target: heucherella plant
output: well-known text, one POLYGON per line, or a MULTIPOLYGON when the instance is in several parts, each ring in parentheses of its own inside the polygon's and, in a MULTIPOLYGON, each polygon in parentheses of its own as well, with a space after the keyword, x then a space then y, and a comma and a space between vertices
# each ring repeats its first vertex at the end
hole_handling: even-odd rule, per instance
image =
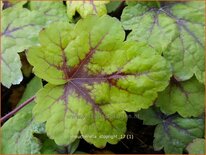
MULTIPOLYGON (((1 80, 3 89, 13 91, 13 85, 22 86, 26 88, 16 108, 5 114, 0 120, 3 124, 1 137, 2 145, 1 154, 63 154, 82 153, 80 148, 83 142, 98 150, 123 143, 122 139, 130 132, 130 128, 134 128, 138 132, 147 127, 154 131, 154 138, 150 136, 149 141, 153 142, 152 150, 156 153, 162 150, 166 153, 176 154, 187 153, 198 154, 205 153, 203 146, 205 142, 204 136, 205 82, 205 56, 204 51, 205 47, 204 36, 205 29, 204 2, 161 2, 157 1, 145 2, 135 1, 131 2, 103 0, 78 0, 38 2, 34 1, 23 1, 19 2, 11 0, 1 2, 2 23, 1 32, 1 58, 2 72, 1 80), (131 126, 130 122, 137 123, 138 127, 131 126), (128 121, 131 115, 136 117, 128 121), (156 126, 155 128, 149 127, 149 125, 156 126), (139 130, 139 126, 144 127, 139 130)), ((143 142, 146 134, 141 133, 142 138, 137 137, 146 147, 148 142, 143 142)), ((130 139, 133 145, 143 148, 134 140, 130 139)))
POLYGON ((161 91, 167 86, 170 75, 170 67, 163 57, 156 53, 144 44, 125 41, 125 34, 118 20, 105 15, 101 17, 94 16, 90 16, 79 21, 75 26, 67 23, 54 23, 41 32, 39 36, 40 46, 30 48, 27 54, 29 62, 34 66, 34 73, 39 77, 47 81, 47 85, 36 94, 36 105, 32 111, 37 121, 42 122, 46 122, 46 130, 49 137, 55 140, 57 144, 62 145, 69 144, 75 140, 77 135, 80 133, 86 141, 93 144, 97 147, 105 147, 106 143, 116 144, 119 140, 118 138, 99 139, 101 135, 120 135, 125 134, 127 117, 125 111, 132 112, 147 108, 151 105, 157 96, 157 92, 161 91), (96 138, 91 137, 93 134, 96 138))

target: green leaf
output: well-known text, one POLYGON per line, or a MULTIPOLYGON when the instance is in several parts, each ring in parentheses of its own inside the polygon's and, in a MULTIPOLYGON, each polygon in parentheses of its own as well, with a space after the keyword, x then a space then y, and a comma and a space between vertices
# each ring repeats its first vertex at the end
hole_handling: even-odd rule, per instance
POLYGON ((5 2, 7 3, 7 5, 14 7, 20 7, 20 8, 28 2, 25 0, 26 1, 14 0, 9 0, 5 2))
POLYGON ((161 117, 161 114, 158 109, 153 107, 154 108, 143 109, 139 111, 139 112, 135 114, 139 119, 143 120, 143 124, 146 125, 156 125, 161 123, 161 120, 162 122, 160 115, 161 117))
POLYGON ((76 151, 79 145, 80 141, 80 139, 76 139, 75 141, 68 146, 68 151, 70 154, 74 154, 76 151))
POLYGON ((40 149, 41 154, 55 154, 66 153, 63 151, 65 151, 64 147, 62 146, 60 146, 56 145, 54 141, 50 139, 46 138, 42 143, 41 151, 40 149), (62 150, 63 152, 59 152, 62 150))
POLYGON ((18 53, 37 43, 37 37, 39 32, 44 24, 44 20, 43 18, 39 18, 39 14, 36 12, 32 12, 26 9, 19 7, 11 7, 2 11, 2 31, 1 35, 2 39, 1 47, 2 55, 1 59, 2 61, 2 84, 7 87, 9 88, 12 84, 19 84, 22 80, 21 65, 20 59, 18 53))
POLYGON ((32 11, 21 7, 25 4, 21 2, 3 11, 2 16, 2 59, 2 81, 3 85, 9 88, 13 84, 18 84, 22 81, 23 77, 21 71, 21 62, 18 53, 23 51, 34 45, 38 45, 38 35, 40 30, 47 25, 53 22, 60 21, 68 21, 68 18, 66 14, 66 7, 60 2, 30 2, 30 7, 32 11))
POLYGON ((195 77, 191 79, 183 82, 179 82, 174 78, 172 78, 169 86, 163 92, 159 93, 158 100, 157 98, 156 105, 160 108, 162 112, 169 114, 174 114, 172 113, 178 112, 181 116, 185 117, 189 117, 193 116, 195 117, 199 116, 204 113, 205 101, 205 89, 203 84, 199 83, 195 77))
MULTIPOLYGON (((2 70, 1 81, 3 85, 9 88, 11 85, 12 84, 19 84, 23 79, 23 77, 21 71, 21 63, 20 58, 16 51, 10 51, 8 52, 2 52, 1 55, 1 65, 2 70)), ((2 41, 3 43, 3 40, 2 41)))
MULTIPOLYGON (((1 129, 2 133, 2 153, 5 154, 38 154, 41 146, 40 142, 37 138, 33 136, 33 133, 44 133, 44 128, 43 124, 36 123, 32 117, 32 109, 35 103, 33 102, 32 102, 19 111, 15 116, 10 119, 3 125, 1 129)), ((41 88, 42 88, 42 84, 40 79, 35 77, 32 81, 28 84, 22 99, 20 102, 26 101, 26 100, 32 96, 41 88)))
POLYGON ((49 82, 45 87, 38 92, 36 100, 37 104, 33 110, 34 117, 40 122, 46 122, 46 129, 48 136, 60 145, 67 145, 74 141, 79 132, 86 141, 93 144, 97 147, 104 147, 107 143, 115 144, 119 141, 118 136, 125 133, 127 117, 125 111, 133 112, 150 106, 157 96, 157 92, 162 91, 167 86, 170 75, 170 67, 167 63, 164 58, 157 54, 143 43, 129 42, 124 42, 125 35, 120 22, 116 19, 105 15, 101 17, 91 16, 81 20, 74 26, 67 23, 55 23, 40 33, 40 39, 41 46, 31 48, 27 55, 29 61, 34 67, 34 73, 41 78, 49 82), (107 138, 98 138, 102 136, 110 136, 107 138), (117 135, 116 139, 110 135, 117 135))
POLYGON ((122 1, 111 1, 110 3, 106 4, 107 12, 109 13, 113 12, 121 5, 122 1))
POLYGON ((200 82, 204 83, 204 75, 205 71, 204 66, 204 62, 205 32, 204 28, 205 14, 204 10, 205 6, 204 2, 197 2, 175 3, 164 3, 164 6, 160 7, 161 8, 148 5, 147 6, 148 2, 143 2, 127 6, 123 11, 121 18, 122 23, 125 29, 132 30, 128 37, 129 40, 143 41, 146 42, 151 46, 155 48, 159 53, 163 53, 164 57, 172 64, 173 69, 173 73, 176 79, 184 81, 189 79, 195 74, 197 78, 200 82))
MULTIPOLYGON (((42 155, 43 154, 64 154, 68 153, 70 154, 74 154, 77 149, 78 145, 79 145, 80 139, 75 140, 74 142, 67 146, 58 146, 53 140, 49 139, 47 138, 49 137, 45 137, 40 141, 42 142, 42 146, 40 151, 42 155)), ((41 134, 40 136, 42 136, 41 134)))
POLYGON ((187 150, 189 154, 205 154, 205 139, 197 138, 198 139, 194 139, 186 148, 186 150, 187 150))
POLYGON ((47 1, 41 2, 36 1, 32 1, 31 0, 30 5, 31 10, 35 10, 43 14, 41 15, 46 19, 46 23, 47 25, 53 22, 62 21, 69 21, 66 13, 66 6, 62 3, 64 2, 57 2, 55 1, 51 2, 47 1))
POLYGON ((180 154, 184 151, 183 150, 187 145, 189 143, 194 139, 196 138, 200 138, 204 136, 204 120, 200 118, 183 118, 179 116, 175 115, 167 116, 160 112, 160 111, 149 108, 151 109, 143 110, 137 113, 138 117, 144 121, 144 124, 149 125, 153 125, 157 124, 156 129, 155 127, 153 146, 156 151, 158 151, 164 148, 164 152, 168 154, 180 154), (152 116, 153 118, 155 113, 156 114, 155 118, 156 118, 155 122, 152 124, 150 119, 155 119, 150 117, 152 116))
POLYGON ((94 14, 100 16, 107 14, 107 10, 105 4, 109 3, 109 0, 105 0, 97 1, 93 0, 89 1, 79 0, 81 1, 68 0, 67 3, 67 13, 70 20, 72 20, 75 15, 76 12, 78 12, 81 17, 84 18, 89 15, 94 14))

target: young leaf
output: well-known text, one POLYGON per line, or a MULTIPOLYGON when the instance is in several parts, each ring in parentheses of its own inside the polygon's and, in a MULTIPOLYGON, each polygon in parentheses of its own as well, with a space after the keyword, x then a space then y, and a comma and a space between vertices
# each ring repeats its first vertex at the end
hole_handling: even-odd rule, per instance
POLYGON ((170 154, 180 154, 184 151, 183 150, 187 145, 189 143, 194 139, 196 138, 200 138, 204 136, 204 120, 199 118, 184 118, 177 116, 166 116, 159 111, 158 111, 151 108, 146 110, 140 110, 142 111, 138 112, 137 116, 144 121, 144 124, 149 125, 153 125, 157 124, 156 129, 155 127, 154 138, 155 138, 153 142, 154 149, 158 151, 164 148, 165 153, 170 154), (151 124, 150 117, 154 115, 155 113, 157 121, 153 124, 151 124))
POLYGON ((19 84, 22 80, 22 76, 20 68, 21 68, 21 64, 19 56, 17 53, 20 52, 37 43, 37 37, 39 32, 44 24, 44 20, 43 18, 39 18, 39 13, 35 12, 32 12, 26 9, 18 7, 12 7, 2 11, 2 34, 1 32, 2 41, 1 48, 2 46, 2 58, 1 56, 2 64, 2 84, 7 87, 9 88, 12 84, 19 84))
POLYGON ((187 81, 182 82, 178 82, 175 78, 172 78, 169 86, 163 92, 159 93, 158 100, 157 98, 156 105, 160 108, 162 112, 169 114, 174 114, 172 113, 178 112, 181 116, 186 117, 190 117, 192 116, 197 117, 204 113, 205 93, 204 85, 198 82, 194 76, 193 78, 187 81))
POLYGON ((205 139, 197 138, 198 139, 194 139, 186 148, 186 150, 187 150, 189 154, 205 154, 205 139))
POLYGON ((197 78, 200 82, 204 82, 204 58, 205 36, 204 23, 205 19, 204 10, 205 6, 204 2, 196 2, 174 3, 165 3, 163 7, 159 7, 149 6, 147 2, 143 2, 127 6, 124 10, 121 19, 122 23, 125 29, 132 30, 127 39, 133 40, 144 41, 161 53, 163 52, 164 57, 172 64, 173 68, 173 73, 176 78, 183 81, 191 78, 195 74, 197 78))
POLYGON ((98 1, 92 0, 88 1, 82 0, 78 1, 72 0, 68 0, 67 3, 67 13, 70 20, 72 20, 74 15, 77 11, 83 19, 84 18, 89 15, 94 14, 100 16, 107 14, 107 10, 105 4, 109 3, 109 0, 104 0, 98 1))
MULTIPOLYGON (((1 129, 2 133, 2 153, 5 154, 35 154, 40 153, 39 150, 40 152, 41 145, 39 140, 33 136, 33 133, 44 133, 44 128, 43 124, 40 124, 36 123, 32 117, 32 112, 31 112, 34 105, 34 102, 29 104, 22 109, 13 117, 4 124, 1 129)), ((35 77, 32 81, 28 84, 22 99, 20 102, 26 101, 26 100, 32 96, 41 88, 42 88, 42 84, 40 79, 35 77)))
POLYGON ((53 22, 62 21, 67 21, 69 20, 66 13, 66 6, 62 3, 64 2, 57 2, 55 1, 51 2, 47 1, 41 2, 36 1, 32 1, 31 0, 30 5, 31 10, 35 10, 41 13, 44 18, 46 18, 46 24, 49 24, 53 22))
POLYGON ((79 132, 80 132, 86 141, 93 144, 97 147, 104 147, 107 141, 112 144, 117 143, 119 139, 110 135, 121 135, 125 132, 127 119, 125 111, 136 111, 142 108, 148 108, 153 102, 157 96, 157 92, 161 91, 167 86, 170 75, 170 67, 164 59, 149 48, 145 44, 133 42, 124 42, 125 34, 120 23, 117 19, 106 16, 99 17, 95 16, 90 16, 79 21, 74 27, 67 23, 56 23, 51 25, 41 33, 39 38, 41 46, 31 48, 27 54, 29 62, 34 66, 34 73, 38 76, 49 82, 45 87, 38 92, 36 100, 37 104, 33 110, 33 114, 39 122, 46 122, 46 130, 49 137, 55 140, 58 145, 67 145, 74 141, 79 132))

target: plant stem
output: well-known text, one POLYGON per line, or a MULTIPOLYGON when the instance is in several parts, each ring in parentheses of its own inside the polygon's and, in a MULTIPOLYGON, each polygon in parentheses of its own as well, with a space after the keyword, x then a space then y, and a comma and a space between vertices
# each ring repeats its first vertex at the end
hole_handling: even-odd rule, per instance
POLYGON ((5 117, 0 118, 0 121, 1 123, 5 121, 11 117, 25 106, 30 103, 35 99, 35 96, 33 96, 24 102, 19 106, 4 116, 5 117))

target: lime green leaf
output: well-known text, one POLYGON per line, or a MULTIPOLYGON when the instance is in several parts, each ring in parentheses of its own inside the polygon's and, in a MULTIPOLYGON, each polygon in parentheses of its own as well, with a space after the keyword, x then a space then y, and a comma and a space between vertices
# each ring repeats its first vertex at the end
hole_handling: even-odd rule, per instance
POLYGON ((32 12, 26 9, 19 7, 11 7, 2 11, 2 31, 1 35, 2 39, 1 47, 2 55, 1 59, 2 61, 2 84, 7 87, 10 87, 12 83, 13 84, 18 84, 22 81, 21 64, 18 52, 21 52, 31 46, 36 44, 37 42, 37 37, 39 32, 44 24, 44 20, 43 18, 39 18, 39 14, 36 12, 32 12))
POLYGON ((107 14, 107 10, 105 4, 109 3, 109 0, 105 0, 97 1, 93 0, 89 1, 82 0, 78 1, 72 0, 68 0, 67 3, 67 13, 70 20, 72 20, 74 16, 77 11, 83 19, 84 18, 89 15, 94 14, 99 15, 97 16, 101 16, 107 14))
POLYGON ((205 105, 204 106, 205 100, 205 92, 204 85, 200 83, 196 79, 194 76, 192 79, 183 82, 179 82, 174 78, 172 78, 169 86, 164 91, 160 93, 156 102, 156 106, 160 107, 161 111, 168 114, 172 114, 176 112, 178 112, 181 116, 185 117, 189 117, 193 116, 195 117, 199 116, 203 114, 205 105))
MULTIPOLYGON (((68 23, 64 23, 58 22, 60 23, 55 23, 50 26, 45 30, 41 31, 39 36, 39 40, 42 46, 40 47, 38 46, 30 48, 29 52, 27 55, 28 60, 30 64, 34 65, 34 73, 38 76, 53 84, 62 84, 66 83, 67 80, 65 79, 67 75, 66 71, 69 69, 66 65, 68 56, 66 54, 65 49, 69 42, 73 40, 72 33, 73 29, 73 25, 72 25, 68 23)), ((79 41, 79 48, 83 48, 83 44, 81 47, 80 44, 81 44, 79 41)), ((72 54, 68 60, 72 60, 72 54)), ((72 48, 68 50, 72 51, 72 48)), ((73 51, 75 50, 74 48, 73 51)))
POLYGON ((200 138, 204 136, 204 120, 200 118, 183 118, 177 115, 166 116, 166 115, 155 109, 155 110, 151 108, 149 109, 138 112, 137 116, 144 121, 144 124, 149 125, 153 125, 157 124, 156 129, 155 127, 154 138, 155 138, 153 142, 154 149, 158 151, 164 148, 165 153, 172 154, 180 154, 184 151, 183 150, 187 145, 189 143, 194 139, 196 138, 200 138), (152 124, 150 119, 153 119, 154 115, 155 115, 156 120, 155 120, 154 124, 152 124))
POLYGON ((97 104, 93 103, 95 102, 85 90, 78 85, 77 87, 73 87, 73 84, 62 86, 55 86, 48 84, 37 94, 37 99, 36 101, 38 104, 33 110, 36 120, 42 122, 46 121, 46 131, 49 137, 54 140, 59 145, 66 145, 72 143, 76 139, 79 132, 80 131, 84 139, 98 147, 104 147, 107 141, 112 144, 118 143, 118 139, 109 138, 107 139, 101 138, 102 135, 107 136, 118 135, 118 137, 124 133, 126 129, 126 114, 121 110, 109 104, 103 105, 101 107, 97 104), (114 116, 115 116, 120 119, 115 119, 114 116), (111 111, 109 110, 114 109, 111 111))
POLYGON ((120 22, 116 19, 105 15, 101 17, 95 16, 90 16, 79 21, 75 26, 65 23, 56 23, 51 25, 46 29, 40 33, 39 39, 41 45, 31 48, 27 54, 28 60, 34 67, 34 74, 49 82, 45 87, 38 92, 36 100, 37 104, 33 110, 34 117, 40 122, 46 122, 46 129, 48 136, 60 145, 67 145, 74 141, 79 132, 86 141, 93 144, 97 147, 104 147, 107 143, 116 144, 119 140, 117 137, 125 133, 127 117, 125 111, 133 112, 150 106, 157 96, 157 92, 162 91, 168 85, 168 81, 170 77, 170 67, 167 63, 164 58, 157 54, 143 43, 129 42, 124 42, 125 35, 120 22), (118 135, 116 138, 111 135, 118 135))
POLYGON ((194 139, 186 148, 186 149, 189 153, 190 154, 205 154, 205 139, 196 138, 198 139, 194 139))
POLYGON ((204 2, 197 2, 175 3, 164 3, 164 6, 160 7, 161 8, 148 5, 147 6, 148 2, 139 3, 127 6, 124 10, 121 19, 122 23, 125 29, 132 30, 127 39, 147 42, 151 46, 161 53, 163 53, 164 57, 172 64, 173 68, 173 73, 176 78, 183 81, 191 78, 195 74, 198 80, 203 83, 204 81, 204 58, 205 36, 204 23, 205 19, 204 10, 205 6, 204 2))
MULTIPOLYGON (((6 122, 1 129, 2 133, 2 153, 5 154, 35 154, 39 153, 39 152, 41 145, 39 140, 33 136, 33 133, 44 133, 44 128, 43 124, 36 123, 32 117, 32 109, 34 105, 34 102, 29 104, 22 109, 13 117, 6 122)), ((40 79, 35 77, 32 81, 28 84, 22 99, 21 102, 25 101, 26 100, 35 94, 42 86, 41 80, 40 79)))
POLYGON ((31 0, 30 5, 31 10, 35 10, 41 13, 44 18, 46 18, 46 24, 50 24, 51 22, 62 21, 68 21, 68 18, 66 12, 66 6, 62 3, 64 2, 59 2, 55 1, 51 2, 47 1, 41 2, 36 1, 32 1, 31 0))

